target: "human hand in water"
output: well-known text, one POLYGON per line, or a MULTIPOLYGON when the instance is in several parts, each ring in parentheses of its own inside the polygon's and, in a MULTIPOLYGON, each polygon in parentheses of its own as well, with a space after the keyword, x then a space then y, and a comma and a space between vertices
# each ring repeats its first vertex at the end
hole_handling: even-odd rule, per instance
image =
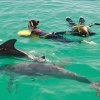
POLYGON ((84 43, 87 43, 92 45, 96 45, 97 44, 93 41, 91 41, 83 40, 84 43))

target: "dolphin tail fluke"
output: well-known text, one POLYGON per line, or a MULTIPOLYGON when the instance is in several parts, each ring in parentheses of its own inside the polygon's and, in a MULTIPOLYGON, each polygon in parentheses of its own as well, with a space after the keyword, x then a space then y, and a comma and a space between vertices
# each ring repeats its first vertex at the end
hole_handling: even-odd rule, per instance
POLYGON ((45 56, 41 56, 42 59, 46 59, 46 57, 45 56))
POLYGON ((91 84, 93 88, 97 91, 97 96, 99 96, 100 98, 100 82, 92 82, 91 84))
MULTIPOLYGON (((44 56, 40 56, 42 57, 33 57, 35 58, 31 57, 31 58, 33 61, 40 62, 45 62, 46 61, 46 57, 44 56)), ((30 58, 30 57, 29 56, 29 58, 30 58)))
POLYGON ((38 62, 45 62, 46 61, 46 57, 45 56, 41 56, 40 58, 39 56, 38 62))

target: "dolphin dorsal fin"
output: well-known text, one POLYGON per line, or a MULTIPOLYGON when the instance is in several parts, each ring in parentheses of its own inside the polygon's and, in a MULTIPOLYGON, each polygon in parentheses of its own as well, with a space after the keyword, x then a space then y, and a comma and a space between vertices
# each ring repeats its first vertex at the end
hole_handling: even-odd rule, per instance
POLYGON ((14 45, 17 40, 15 39, 11 39, 7 41, 2 44, 1 46, 6 48, 15 49, 14 45))

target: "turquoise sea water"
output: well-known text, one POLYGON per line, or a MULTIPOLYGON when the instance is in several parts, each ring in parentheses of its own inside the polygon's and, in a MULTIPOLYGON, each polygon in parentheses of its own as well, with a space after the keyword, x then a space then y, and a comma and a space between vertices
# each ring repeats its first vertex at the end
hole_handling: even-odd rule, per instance
MULTIPOLYGON (((36 19, 40 21, 40 23, 39 27, 44 30, 48 32, 57 32, 61 31, 70 30, 65 21, 66 16, 70 16, 75 22, 78 22, 79 17, 82 16, 86 19, 86 23, 87 25, 93 22, 100 22, 100 1, 98 0, 0 0, 0 44, 1 44, 7 40, 12 38, 16 38, 17 39, 16 48, 18 48, 33 55, 40 56, 45 55, 51 63, 52 62, 58 61, 59 65, 61 65, 66 64, 65 69, 67 69, 81 75, 86 77, 92 81, 100 81, 100 38, 99 40, 100 34, 100 28, 99 26, 95 26, 91 27, 91 31, 95 31, 97 35, 86 38, 86 40, 92 41, 96 41, 97 45, 91 45, 83 43, 79 44, 79 43, 66 44, 58 42, 51 40, 39 39, 20 37, 17 34, 18 31, 25 29, 27 29, 27 25, 29 20, 32 19, 36 19)), ((81 100, 100 100, 100 98, 96 96, 96 91, 89 85, 71 80, 65 79, 59 79, 49 76, 36 77, 34 82, 32 77, 24 76, 15 76, 13 80, 12 90, 10 93, 8 90, 8 85, 10 78, 10 73, 4 73, 0 72, 0 100, 81 100)), ((26 62, 27 64, 27 59, 22 59, 7 57, 0 57, 0 65, 10 64, 14 64, 26 62)), ((80 37, 76 37, 68 35, 64 36, 67 38, 74 39, 81 39, 80 37)))

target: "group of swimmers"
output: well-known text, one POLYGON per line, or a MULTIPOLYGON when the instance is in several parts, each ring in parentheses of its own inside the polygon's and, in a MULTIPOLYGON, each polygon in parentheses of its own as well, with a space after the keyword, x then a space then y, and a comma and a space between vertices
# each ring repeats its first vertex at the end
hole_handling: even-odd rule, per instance
POLYGON ((96 24, 92 24, 88 26, 85 25, 85 19, 82 17, 79 18, 79 21, 78 26, 70 17, 66 17, 66 23, 67 21, 72 30, 68 32, 69 31, 57 32, 48 33, 44 31, 39 28, 38 27, 38 26, 40 22, 41 21, 34 20, 30 20, 28 24, 29 31, 30 29, 31 31, 31 35, 35 34, 36 35, 37 35, 42 38, 48 39, 52 39, 56 41, 65 42, 63 43, 78 42, 84 42, 92 44, 95 44, 95 42, 91 41, 93 42, 89 42, 85 40, 82 40, 78 41, 80 40, 76 41, 77 40, 74 41, 67 39, 63 37, 63 34, 71 34, 72 35, 85 37, 94 35, 95 33, 90 31, 89 28, 90 27, 96 24))

